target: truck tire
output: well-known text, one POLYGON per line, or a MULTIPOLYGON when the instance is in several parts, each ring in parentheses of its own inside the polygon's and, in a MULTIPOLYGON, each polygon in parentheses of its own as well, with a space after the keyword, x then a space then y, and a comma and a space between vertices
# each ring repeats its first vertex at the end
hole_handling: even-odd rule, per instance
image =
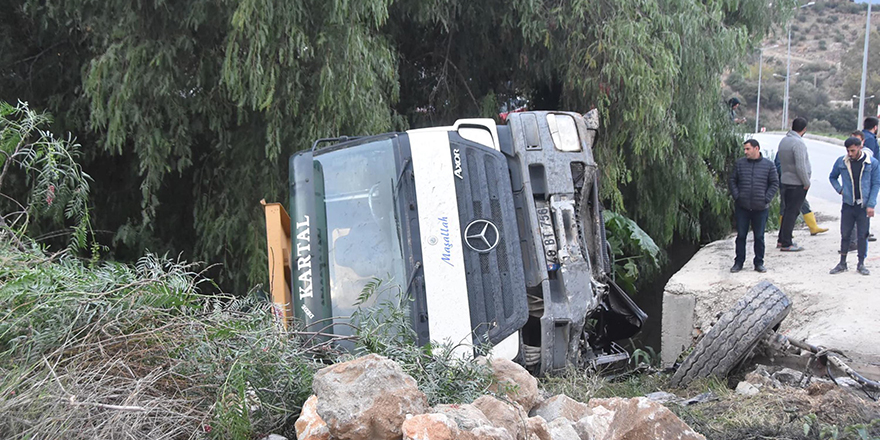
POLYGON ((714 375, 722 378, 747 358, 760 340, 769 331, 774 331, 790 311, 791 303, 788 297, 776 287, 767 281, 763 281, 756 285, 729 310, 721 316, 717 323, 698 341, 693 351, 684 361, 672 377, 671 384, 676 387, 686 386, 693 380, 714 375))

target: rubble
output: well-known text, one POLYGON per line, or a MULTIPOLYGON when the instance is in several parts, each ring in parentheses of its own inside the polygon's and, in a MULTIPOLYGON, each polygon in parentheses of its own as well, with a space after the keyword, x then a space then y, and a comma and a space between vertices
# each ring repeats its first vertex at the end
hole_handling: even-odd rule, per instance
POLYGON ((564 395, 557 395, 539 402, 537 384, 532 377, 516 379, 520 370, 504 362, 491 362, 498 384, 525 385, 515 387, 501 386, 495 390, 526 390, 522 393, 481 396, 471 404, 442 404, 429 409, 426 397, 418 390, 414 379, 406 374, 392 361, 377 355, 369 355, 358 359, 324 368, 315 376, 314 395, 308 399, 296 424, 297 438, 301 440, 454 440, 629 440, 648 438, 665 438, 683 440, 704 440, 703 436, 695 432, 667 408, 645 397, 633 398, 592 399, 587 402, 579 402, 564 395), (532 406, 530 413, 521 403, 532 406))

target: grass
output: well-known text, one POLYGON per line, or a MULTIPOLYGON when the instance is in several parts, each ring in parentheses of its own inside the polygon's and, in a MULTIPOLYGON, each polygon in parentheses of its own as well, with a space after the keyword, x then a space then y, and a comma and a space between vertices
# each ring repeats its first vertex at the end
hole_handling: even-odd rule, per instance
POLYGON ((316 355, 301 346, 294 333, 283 333, 272 321, 266 305, 251 298, 207 297, 199 294, 198 285, 204 281, 190 264, 149 256, 142 258, 134 267, 112 263, 90 265, 64 254, 47 256, 38 249, 22 251, 0 243, 0 438, 241 438, 250 438, 259 433, 277 432, 292 436, 294 422, 301 405, 311 392, 311 376, 321 364, 316 355))
POLYGON ((270 304, 251 295, 241 298, 201 295, 198 286, 211 282, 197 273, 197 265, 148 255, 133 266, 115 263, 84 262, 65 253, 47 255, 36 246, 23 249, 0 240, 0 439, 53 438, 78 439, 121 438, 180 439, 254 439, 273 433, 295 438, 294 423, 304 402, 312 393, 313 374, 326 364, 366 353, 380 353, 398 362, 417 382, 431 404, 469 402, 486 393, 492 381, 489 367, 455 355, 447 343, 416 347, 408 324, 407 301, 386 302, 358 311, 359 322, 354 353, 343 353, 326 344, 306 345, 309 338, 300 326, 284 331, 272 318, 270 304))

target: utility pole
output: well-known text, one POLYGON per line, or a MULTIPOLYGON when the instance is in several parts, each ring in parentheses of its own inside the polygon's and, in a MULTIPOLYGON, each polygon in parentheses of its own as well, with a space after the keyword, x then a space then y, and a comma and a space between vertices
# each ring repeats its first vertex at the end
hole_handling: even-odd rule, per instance
POLYGON ((862 122, 864 119, 864 111, 866 88, 866 81, 868 56, 870 29, 871 6, 873 2, 869 1, 868 4, 866 24, 865 38, 861 82, 858 117, 856 129, 861 129, 862 122))
POLYGON ((783 109, 782 126, 782 131, 786 131, 788 124, 789 87, 791 72, 790 68, 791 64, 791 22, 789 21, 788 27, 787 62, 787 67, 785 80, 783 109))
POLYGON ((760 49, 759 70, 759 76, 757 93, 756 114, 755 133, 759 133, 760 102, 761 92, 762 75, 763 55, 763 51, 766 49, 775 48, 779 45, 774 45, 769 47, 763 47, 760 49))
MULTIPOLYGON (((791 18, 788 23, 788 42, 787 65, 787 69, 785 85, 782 124, 782 130, 786 131, 788 126, 789 106, 789 91, 791 72, 790 68, 791 64, 791 18)), ((802 9, 814 5, 816 1, 812 1, 806 4, 798 6, 795 10, 797 13, 797 9, 802 9)), ((869 7, 870 9, 870 2, 869 7)))

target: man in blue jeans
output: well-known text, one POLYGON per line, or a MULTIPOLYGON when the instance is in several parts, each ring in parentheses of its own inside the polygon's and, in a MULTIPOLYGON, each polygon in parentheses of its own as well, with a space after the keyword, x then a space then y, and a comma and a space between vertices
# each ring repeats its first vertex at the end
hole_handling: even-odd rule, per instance
POLYGON ((829 273, 837 274, 847 270, 846 258, 850 242, 850 237, 856 224, 858 233, 857 241, 858 257, 857 271, 863 275, 870 275, 869 271, 864 264, 867 253, 867 238, 869 226, 869 218, 873 217, 880 185, 880 167, 876 159, 862 150, 860 139, 851 136, 845 142, 847 154, 837 159, 829 176, 832 185, 838 193, 842 194, 840 262, 829 273))
POLYGON ((754 240, 754 270, 760 272, 766 272, 763 259, 765 250, 764 237, 764 232, 769 212, 769 205, 779 188, 779 181, 775 165, 769 160, 762 157, 759 143, 753 139, 749 139, 743 145, 745 157, 737 160, 729 181, 729 188, 735 203, 735 214, 737 226, 736 249, 735 261, 730 271, 734 273, 742 270, 745 259, 746 247, 746 240, 750 226, 753 232, 754 240))

